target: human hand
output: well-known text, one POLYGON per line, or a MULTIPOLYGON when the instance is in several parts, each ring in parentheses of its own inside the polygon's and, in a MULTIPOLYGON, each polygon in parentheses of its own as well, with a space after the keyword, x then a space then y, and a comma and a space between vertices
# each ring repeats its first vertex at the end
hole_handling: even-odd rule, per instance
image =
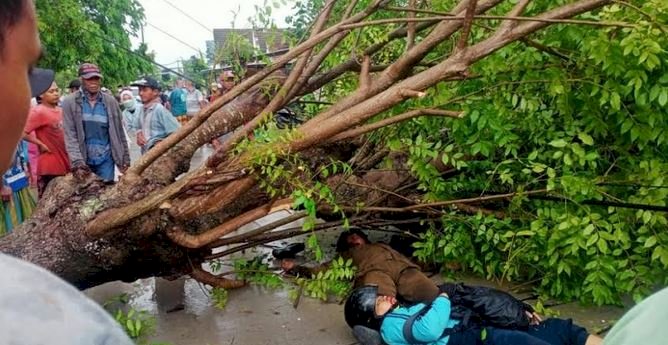
POLYGON ((296 265, 296 261, 293 259, 282 259, 280 264, 282 269, 286 272, 287 272, 293 269, 296 265))
POLYGON ((40 153, 51 153, 50 149, 46 145, 42 143, 42 144, 39 145, 39 149, 40 153))
POLYGON ((529 320, 530 325, 538 325, 541 321, 542 323, 542 317, 541 319, 540 315, 535 312, 525 311, 525 314, 529 320))
POLYGON ((0 193, 2 201, 3 201, 7 202, 11 200, 12 194, 13 193, 12 189, 8 186, 2 186, 0 193))
POLYGON ((123 174, 125 174, 129 168, 129 166, 128 165, 124 165, 120 167, 119 166, 119 171, 123 174))
POLYGON ((146 145, 147 142, 145 137, 142 131, 138 131, 136 137, 137 145, 142 146, 146 145))
POLYGON ((91 172, 88 166, 86 165, 79 165, 81 166, 74 167, 72 171, 72 172, 74 176, 77 180, 82 180, 86 178, 91 172))

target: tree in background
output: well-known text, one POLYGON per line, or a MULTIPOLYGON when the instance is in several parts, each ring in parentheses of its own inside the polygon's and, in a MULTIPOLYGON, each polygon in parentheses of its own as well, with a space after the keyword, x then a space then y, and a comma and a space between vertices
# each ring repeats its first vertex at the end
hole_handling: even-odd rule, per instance
POLYGON ((287 53, 222 96, 192 120, 133 164, 124 178, 113 187, 91 180, 82 185, 70 176, 56 181, 32 218, 15 233, 0 240, 0 250, 39 264, 82 288, 113 280, 184 274, 216 287, 239 287, 243 282, 205 272, 200 265, 255 246, 308 232, 310 248, 318 253, 317 232, 353 225, 374 228, 393 225, 420 238, 415 255, 436 263, 456 262, 465 269, 495 280, 530 282, 544 296, 614 304, 624 293, 645 294, 654 286, 668 281, 668 239, 666 209, 668 198, 665 175, 668 164, 668 34, 668 4, 664 1, 558 0, 461 0, 405 1, 399 6, 388 0, 328 1, 309 3, 294 20, 306 32, 287 53), (305 228, 274 231, 283 221, 237 235, 235 230, 287 204, 298 211, 289 219, 306 218, 305 228), (307 101, 307 121, 294 128, 280 128, 270 120, 274 112, 297 100, 307 101), (233 131, 232 137, 202 166, 187 173, 193 153, 212 139, 233 131), (327 220, 316 224, 316 216, 327 220))
POLYGON ((210 69, 203 57, 193 55, 186 60, 181 60, 181 63, 184 76, 185 75, 192 81, 200 87, 209 87, 209 73, 208 73, 210 69))
POLYGON ((38 25, 45 54, 39 65, 53 69, 58 72, 58 78, 62 85, 66 85, 70 79, 75 78, 78 65, 83 62, 97 63, 104 73, 106 86, 112 88, 120 84, 126 84, 141 75, 154 73, 155 69, 151 62, 154 58, 144 43, 136 49, 132 49, 130 36, 136 37, 144 20, 143 7, 135 0, 119 0, 115 1, 93 0, 36 0, 35 4, 39 18, 38 25))

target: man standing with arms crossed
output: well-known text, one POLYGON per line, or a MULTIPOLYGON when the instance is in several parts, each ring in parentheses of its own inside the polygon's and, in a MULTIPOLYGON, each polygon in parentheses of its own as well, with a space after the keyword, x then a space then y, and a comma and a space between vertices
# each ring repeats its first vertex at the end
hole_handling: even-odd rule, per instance
POLYGON ((79 76, 82 82, 82 88, 64 99, 63 104, 63 115, 66 147, 71 164, 73 174, 79 179, 83 179, 92 172, 107 182, 113 182, 116 166, 121 172, 125 172, 130 164, 129 148, 123 128, 121 111, 118 103, 114 97, 101 91, 102 74, 96 65, 89 63, 84 63, 79 68, 79 76))

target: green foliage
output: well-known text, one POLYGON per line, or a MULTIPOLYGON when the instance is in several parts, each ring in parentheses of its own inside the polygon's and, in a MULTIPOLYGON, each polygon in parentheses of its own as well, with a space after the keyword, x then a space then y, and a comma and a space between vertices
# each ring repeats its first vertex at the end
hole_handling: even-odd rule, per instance
POLYGON ((211 299, 215 307, 221 310, 225 309, 226 306, 228 301, 228 292, 226 289, 220 288, 213 288, 211 292, 211 299))
POLYGON ((200 57, 194 55, 186 60, 182 60, 181 63, 183 67, 184 74, 190 78, 198 87, 208 87, 209 83, 207 82, 208 78, 207 73, 206 73, 209 69, 209 67, 204 59, 200 57))
POLYGON ((564 55, 559 56, 517 44, 505 48, 474 66, 473 73, 481 74, 481 78, 461 83, 439 84, 421 104, 431 106, 448 103, 454 98, 467 115, 463 120, 439 119, 421 119, 385 131, 406 134, 390 142, 394 148, 409 151, 412 171, 433 200, 454 199, 482 193, 489 194, 546 188, 561 201, 522 197, 486 206, 504 210, 506 217, 501 220, 479 214, 471 216, 454 211, 443 217, 444 229, 427 231, 418 247, 418 257, 439 262, 459 261, 475 272, 492 279, 539 280, 537 288, 544 295, 567 299, 578 299, 598 304, 617 303, 622 294, 631 293, 638 298, 648 293, 654 285, 668 283, 668 235, 665 230, 668 223, 664 212, 592 205, 591 201, 665 206, 668 199, 664 172, 668 164, 668 112, 665 106, 668 101, 668 39, 665 31, 668 20, 668 4, 661 1, 633 2, 643 13, 615 4, 598 13, 590 15, 593 19, 636 23, 634 28, 593 29, 571 25, 554 26, 532 38, 564 55), (440 156, 443 163, 461 171, 457 176, 444 179, 430 168, 429 160, 440 156))
MULTIPOLYGON (((582 15, 580 19, 633 23, 633 27, 599 27, 557 24, 530 36, 531 45, 518 41, 471 66, 469 80, 441 83, 426 91, 427 97, 409 99, 371 120, 376 121, 414 109, 437 108, 464 111, 464 118, 420 117, 378 130, 367 137, 375 142, 406 154, 411 173, 418 181, 426 202, 532 190, 549 190, 551 199, 522 196, 475 205, 496 212, 494 217, 451 209, 442 216, 443 225, 424 233, 416 251, 421 259, 439 263, 457 261, 470 270, 491 279, 538 282, 535 289, 543 296, 603 304, 618 303, 624 293, 639 298, 648 293, 655 284, 668 284, 668 220, 665 212, 620 207, 619 203, 664 206, 668 201, 665 172, 668 167, 668 18, 668 2, 657 0, 613 3, 602 10, 582 15), (445 174, 434 167, 435 160, 445 165, 445 174)), ((322 64, 322 71, 334 67, 372 44, 386 39, 393 26, 356 28, 322 64)), ((357 89, 358 77, 353 72, 339 78, 309 97, 334 103, 357 89)), ((304 32, 325 1, 298 2, 298 13, 291 19, 296 32, 304 32)), ((374 65, 389 64, 405 51, 405 42, 397 39, 371 58, 374 65)), ((484 25, 474 25, 471 35, 472 43, 485 39, 500 21, 484 21, 484 25)), ((439 62, 451 53, 456 36, 428 54, 425 60, 439 62)), ((526 11, 529 16, 567 1, 532 1, 526 11)), ((319 192, 308 194, 306 189, 294 195, 307 210, 319 198, 319 192)), ((434 10, 448 11, 456 1, 444 0, 430 2, 434 10)), ((514 5, 506 1, 488 14, 503 15, 514 5)), ((373 20, 397 15, 385 10, 371 16, 373 20)), ((341 1, 335 8, 334 17, 342 15, 341 1)), ((368 5, 369 1, 359 1, 358 8, 368 5)), ((418 42, 427 34, 419 33, 418 42)))
POLYGON ((239 259, 234 261, 234 269, 237 279, 244 280, 250 283, 273 289, 282 287, 284 283, 280 276, 270 270, 268 264, 262 262, 261 256, 251 260, 239 259))
POLYGON ((318 272, 315 277, 309 278, 300 277, 296 280, 296 284, 299 288, 290 291, 289 295, 292 299, 296 298, 300 288, 303 294, 310 297, 320 299, 324 301, 328 300, 331 295, 338 299, 342 299, 349 293, 352 288, 352 283, 355 273, 355 268, 352 264, 352 259, 345 260, 341 257, 331 261, 331 265, 327 270, 318 272))
POLYGON ((126 294, 120 294, 104 303, 104 307, 120 325, 130 338, 136 341, 140 344, 145 344, 147 337, 155 333, 155 318, 146 311, 142 310, 137 310, 127 305, 129 301, 129 296, 126 294))
POLYGON ((135 50, 131 48, 130 36, 136 36, 144 19, 143 9, 137 0, 119 0, 115 1, 95 0, 36 0, 35 4, 39 20, 38 26, 45 53, 39 65, 50 68, 58 72, 58 82, 65 85, 74 78, 79 64, 85 62, 97 63, 105 77, 104 84, 110 88, 114 88, 120 84, 126 84, 144 74, 154 74, 155 68, 150 62, 154 58, 147 50, 146 46, 142 45, 135 50))

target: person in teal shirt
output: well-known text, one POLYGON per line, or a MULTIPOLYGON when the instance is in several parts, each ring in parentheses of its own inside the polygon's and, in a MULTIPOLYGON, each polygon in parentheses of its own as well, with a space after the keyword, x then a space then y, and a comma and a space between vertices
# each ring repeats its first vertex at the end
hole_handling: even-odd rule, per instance
POLYGON ((169 95, 168 110, 170 110, 174 117, 176 117, 180 124, 182 125, 186 123, 188 118, 187 117, 186 99, 187 95, 184 89, 183 80, 178 80, 176 86, 169 95))
POLYGON ((376 286, 365 286, 354 290, 346 304, 349 325, 353 327, 357 324, 363 326, 378 329, 384 342, 390 345, 409 345, 414 344, 437 345, 602 345, 602 338, 590 334, 583 328, 574 324, 571 320, 552 318, 543 321, 537 314, 526 311, 530 324, 527 329, 506 329, 478 324, 474 322, 461 322, 452 311, 453 307, 448 295, 444 292, 438 295, 430 304, 420 303, 409 305, 400 304, 394 297, 378 295, 376 286))

